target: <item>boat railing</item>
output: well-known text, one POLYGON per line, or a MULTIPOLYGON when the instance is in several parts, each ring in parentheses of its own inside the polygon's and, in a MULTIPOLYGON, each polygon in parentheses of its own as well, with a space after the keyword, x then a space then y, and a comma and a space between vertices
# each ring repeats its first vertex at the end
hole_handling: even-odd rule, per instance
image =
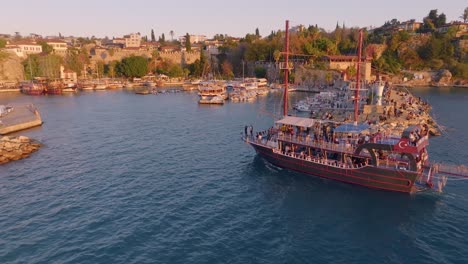
POLYGON ((284 134, 279 134, 278 139, 289 142, 303 145, 315 148, 325 149, 333 151, 346 153, 351 154, 355 153, 356 147, 349 143, 338 143, 330 142, 322 140, 315 140, 307 136, 296 135, 284 134))
POLYGON ((336 160, 323 158, 321 157, 316 157, 302 153, 292 152, 288 152, 282 151, 278 149, 274 149, 273 152, 284 156, 310 162, 327 166, 332 167, 343 169, 359 169, 368 166, 368 163, 350 164, 336 160))

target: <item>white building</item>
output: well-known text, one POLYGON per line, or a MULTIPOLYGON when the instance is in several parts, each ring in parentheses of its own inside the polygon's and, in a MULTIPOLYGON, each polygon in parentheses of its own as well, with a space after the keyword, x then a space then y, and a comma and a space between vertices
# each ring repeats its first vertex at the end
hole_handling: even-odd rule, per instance
POLYGON ((8 46, 3 49, 2 50, 12 53, 19 57, 24 57, 24 54, 19 46, 14 46, 10 45, 8 46))
POLYGON ((77 73, 73 71, 69 70, 65 70, 64 66, 60 66, 60 77, 64 82, 65 84, 74 83, 76 84, 77 80, 77 73))
POLYGON ((65 41, 58 39, 47 39, 46 42, 49 45, 53 48, 53 51, 55 54, 65 56, 67 52, 67 44, 65 41))
MULTIPOLYGON (((206 41, 207 37, 204 35, 190 35, 190 42, 191 44, 196 43, 201 43, 206 41)), ((179 36, 179 41, 183 44, 184 44, 186 40, 186 36, 181 36, 180 38, 179 36)))
POLYGON ((141 45, 141 37, 140 33, 131 33, 133 34, 125 35, 124 38, 125 42, 124 47, 127 48, 135 47, 139 48, 141 45))
POLYGON ((18 54, 22 54, 24 56, 30 54, 38 54, 42 52, 42 46, 38 44, 32 42, 24 41, 21 41, 6 45, 6 48, 12 48, 16 50, 14 52, 18 54))

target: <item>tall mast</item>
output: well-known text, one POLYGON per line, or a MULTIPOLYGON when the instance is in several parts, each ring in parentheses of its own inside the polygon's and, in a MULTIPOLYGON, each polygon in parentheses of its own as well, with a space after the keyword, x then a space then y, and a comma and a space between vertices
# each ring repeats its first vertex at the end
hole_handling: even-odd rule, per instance
POLYGON ((284 49, 285 57, 284 78, 284 86, 285 84, 283 103, 284 108, 283 109, 283 116, 287 116, 288 112, 288 87, 289 77, 288 79, 289 71, 289 20, 286 20, 285 33, 285 45, 284 49))
POLYGON ((356 125, 358 121, 359 101, 360 77, 360 71, 362 51, 362 29, 360 29, 359 32, 358 50, 357 69, 356 75, 357 73, 356 82, 355 96, 354 111, 354 122, 356 125))

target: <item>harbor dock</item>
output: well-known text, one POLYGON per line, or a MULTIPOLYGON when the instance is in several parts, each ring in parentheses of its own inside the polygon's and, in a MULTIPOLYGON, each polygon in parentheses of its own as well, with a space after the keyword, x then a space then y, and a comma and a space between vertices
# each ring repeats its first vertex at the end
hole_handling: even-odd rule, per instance
POLYGON ((37 109, 34 105, 31 104, 27 105, 13 105, 8 112, 2 114, 0 118, 0 135, 4 135, 42 125, 42 120, 40 115, 37 109))

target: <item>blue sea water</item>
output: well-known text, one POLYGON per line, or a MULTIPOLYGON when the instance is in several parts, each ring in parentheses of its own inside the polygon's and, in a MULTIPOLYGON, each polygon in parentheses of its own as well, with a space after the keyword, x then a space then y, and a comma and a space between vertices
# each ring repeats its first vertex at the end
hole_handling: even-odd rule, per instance
MULTIPOLYGON (((0 103, 34 103, 39 109, 45 122, 44 126, 20 133, 38 139, 44 146, 29 158, 0 166, 0 263, 468 263, 468 181, 449 181, 443 194, 407 195, 380 191, 312 177, 274 167, 255 155, 254 150, 240 140, 244 125, 253 124, 255 129, 266 129, 272 125, 273 113, 280 111, 279 94, 271 94, 252 103, 217 106, 198 105, 196 93, 180 93, 143 96, 124 91, 87 92, 70 96, 31 97, 20 95, 0 95, 0 103)), ((468 117, 468 90, 448 88, 444 90, 424 89, 414 91, 430 102, 439 123, 446 128, 443 136, 431 139, 429 152, 432 159, 446 162, 468 164, 468 117)))

